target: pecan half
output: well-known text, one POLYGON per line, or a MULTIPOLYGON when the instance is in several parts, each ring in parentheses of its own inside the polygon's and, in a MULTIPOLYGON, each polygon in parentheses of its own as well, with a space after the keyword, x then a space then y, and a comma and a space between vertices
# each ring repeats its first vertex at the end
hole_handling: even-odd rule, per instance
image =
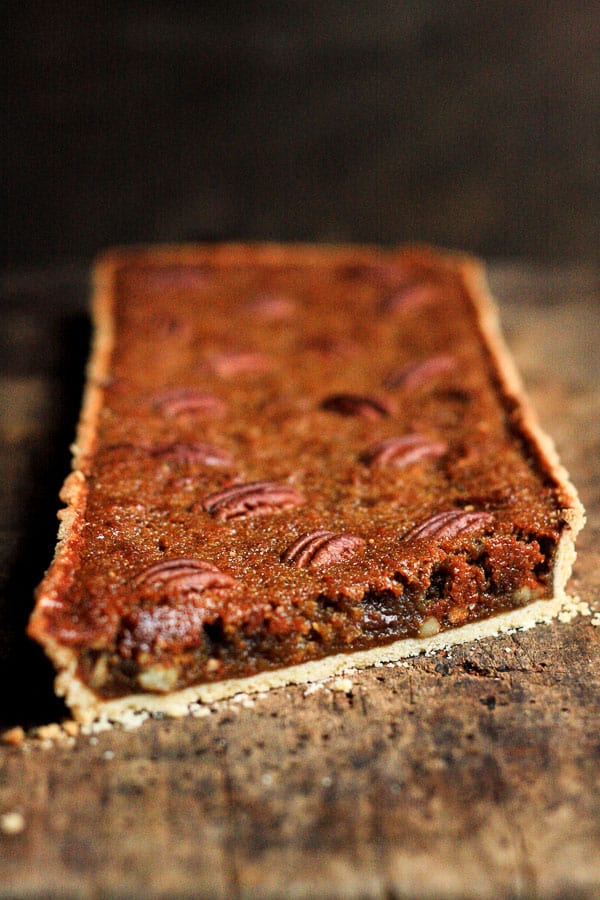
MULTIPOLYGON (((223 598, 219 592, 238 588, 238 582, 212 564, 196 558, 173 558, 155 563, 138 574, 134 580, 135 587, 143 594, 152 593, 153 606, 140 605, 124 617, 118 642, 119 653, 125 658, 130 658, 140 651, 154 650, 174 652, 180 652, 190 647, 202 646, 205 639, 204 627, 218 617, 223 598), (208 593, 200 602, 199 597, 208 593)), ((146 689, 162 689, 148 679, 140 681, 146 689)), ((177 671, 170 668, 170 675, 177 671)))
MULTIPOLYGON (((204 638, 204 626, 214 619, 214 611, 195 604, 189 601, 177 606, 159 605, 155 607, 136 609, 123 619, 120 633, 117 644, 119 654, 127 660, 141 651, 156 650, 172 654, 181 652, 189 648, 202 646, 204 638)), ((171 689, 177 680, 178 668, 171 663, 160 679, 148 677, 156 671, 154 667, 142 669, 138 680, 145 689, 158 692, 165 692, 171 689)))
POLYGON ((294 298, 287 294, 274 291, 266 291, 256 295, 248 300, 246 306, 247 311, 252 315, 265 320, 280 320, 292 317, 296 311, 297 304, 294 298))
POLYGON ((357 536, 346 533, 336 534, 326 530, 319 530, 302 536, 286 549, 281 557, 281 561, 298 568, 311 568, 338 563, 353 556, 365 546, 365 540, 357 536))
POLYGON ((259 481, 235 485, 207 496, 202 502, 202 508, 221 522, 234 518, 275 513, 288 508, 301 505, 306 502, 302 494, 295 488, 290 485, 259 481))
POLYGON ((373 420, 390 417, 391 411, 389 407, 385 402, 369 396, 346 393, 333 394, 321 401, 320 407, 324 410, 346 416, 357 416, 373 420))
POLYGON ((238 584, 233 577, 221 571, 214 565, 201 559, 180 557, 160 561, 143 570, 135 577, 134 582, 138 588, 150 587, 170 590, 178 592, 190 592, 201 593, 208 590, 219 590, 233 587, 238 584))
POLYGON ((478 531, 490 524, 494 518, 492 514, 484 512, 457 510, 448 510, 435 514, 411 529, 402 537, 402 541, 411 541, 422 539, 435 538, 439 540, 452 538, 460 534, 478 531))
POLYGON ((409 365, 389 375, 385 381, 385 386, 389 388, 401 388, 411 390, 431 381, 455 369, 458 362, 453 356, 439 355, 425 360, 421 362, 409 365))
POLYGON ((257 352, 235 351, 224 351, 219 353, 213 353, 208 358, 208 364, 215 374, 223 378, 233 378, 245 374, 264 374, 272 369, 272 361, 263 354, 257 352))
POLYGON ((391 466, 398 468, 402 468, 426 459, 432 459, 439 458, 448 451, 447 443, 431 441, 417 434, 410 434, 402 437, 391 437, 375 444, 361 454, 360 460, 373 467, 380 468, 391 466))
POLYGON ((151 456, 160 458, 165 457, 184 462, 195 462, 211 466, 230 466, 233 460, 232 454, 227 450, 208 443, 191 442, 187 443, 177 442, 152 446, 149 452, 151 456))
POLYGON ((439 292, 432 284, 421 283, 415 284, 405 285, 383 299, 380 307, 383 312, 402 312, 420 308, 440 298, 439 292))
POLYGON ((175 418, 181 416, 197 416, 203 418, 222 418, 225 413, 225 405, 219 398, 212 394, 193 388, 182 387, 167 390, 153 397, 152 402, 164 415, 175 418))

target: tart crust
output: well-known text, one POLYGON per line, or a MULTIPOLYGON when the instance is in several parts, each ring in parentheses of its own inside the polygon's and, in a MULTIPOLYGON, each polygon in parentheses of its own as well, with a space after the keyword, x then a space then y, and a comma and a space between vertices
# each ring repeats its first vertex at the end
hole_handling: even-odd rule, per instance
POLYGON ((317 681, 348 671, 413 656, 548 621, 574 602, 564 593, 575 557, 575 539, 586 518, 575 489, 557 456, 552 440, 540 428, 500 331, 496 307, 489 294, 482 265, 475 259, 439 253, 423 247, 384 251, 369 247, 270 245, 221 245, 209 249, 192 246, 171 246, 110 251, 97 262, 94 272, 93 314, 95 327, 81 416, 74 445, 72 469, 60 494, 65 506, 59 513, 60 524, 55 558, 37 593, 37 601, 29 626, 29 635, 41 643, 57 669, 56 692, 64 697, 76 718, 83 723, 104 720, 126 722, 142 711, 180 716, 187 714, 191 703, 209 703, 241 692, 253 693, 284 685, 317 681), (415 254, 455 273, 470 300, 497 391, 510 413, 511 427, 538 471, 560 498, 561 531, 552 558, 549 597, 424 637, 406 637, 378 646, 332 653, 321 658, 238 677, 187 686, 164 693, 132 692, 120 697, 102 698, 80 677, 78 650, 56 637, 50 621, 64 589, 76 575, 85 530, 89 474, 98 445, 99 428, 115 345, 116 281, 119 272, 133 261, 138 266, 188 266, 209 258, 215 266, 246 265, 266 266, 293 265, 303 267, 329 266, 334 262, 360 265, 400 259, 415 254))

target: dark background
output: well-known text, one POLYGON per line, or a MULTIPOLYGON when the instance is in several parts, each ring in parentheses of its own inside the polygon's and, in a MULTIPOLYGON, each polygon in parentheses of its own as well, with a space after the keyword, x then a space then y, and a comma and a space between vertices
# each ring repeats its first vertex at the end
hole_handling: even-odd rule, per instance
POLYGON ((599 12, 596 1, 516 2, 512 0, 383 2, 376 0, 296 0, 292 2, 106 2, 57 0, 5 5, 8 40, 4 55, 6 95, 4 137, 2 265, 11 270, 89 260, 101 247, 124 242, 202 239, 358 240, 391 243, 416 239, 471 250, 490 258, 514 256, 543 261, 592 260, 598 251, 600 137, 599 12))

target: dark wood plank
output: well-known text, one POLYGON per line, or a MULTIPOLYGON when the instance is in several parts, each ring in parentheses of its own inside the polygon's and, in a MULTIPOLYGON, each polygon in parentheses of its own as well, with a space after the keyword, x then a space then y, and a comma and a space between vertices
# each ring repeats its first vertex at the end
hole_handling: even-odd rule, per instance
POLYGON ((484 254, 523 255, 544 260, 597 258, 600 208, 598 109, 600 28, 596 0, 515 0, 392 3, 345 0, 199 2, 195 0, 102 3, 97 0, 3 0, 6 24, 2 58, 4 76, 3 237, 0 253, 5 265, 32 265, 41 259, 78 258, 114 243, 250 238, 294 240, 371 241, 424 240, 484 254))
MULTIPOLYGON (((23 746, 0 748, 0 814, 21 813, 22 829, 0 831, 0 895, 253 896, 337 896, 594 897, 600 890, 600 723, 600 630, 597 617, 585 616, 364 673, 317 689, 289 688, 242 702, 219 703, 206 717, 146 722, 140 729, 78 736, 72 746, 35 740, 31 729, 23 746)), ((55 496, 77 407, 86 334, 82 311, 86 284, 78 280, 71 301, 34 300, 41 288, 11 293, 9 324, 13 334, 0 380, 5 419, 0 463, 6 498, 2 507, 4 590, 1 612, 4 724, 43 724, 65 713, 51 698, 50 673, 18 633, 31 607, 30 590, 48 559, 54 536, 55 496), (68 323, 79 342, 79 358, 68 361, 56 340, 68 323), (16 685, 28 669, 35 677, 20 692, 16 685)), ((573 584, 581 600, 600 611, 600 382, 598 288, 594 272, 503 266, 492 271, 509 339, 544 425, 553 435, 589 510, 573 584)))

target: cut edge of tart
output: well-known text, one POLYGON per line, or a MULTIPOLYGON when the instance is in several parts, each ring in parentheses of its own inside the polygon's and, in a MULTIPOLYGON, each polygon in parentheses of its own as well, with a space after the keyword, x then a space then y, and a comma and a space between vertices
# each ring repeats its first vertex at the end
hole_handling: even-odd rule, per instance
MULTIPOLYGON (((404 248, 383 252, 387 256, 418 251, 458 274, 473 305, 477 325, 497 390, 510 413, 512 432, 518 436, 544 476, 552 482, 560 499, 560 534, 552 556, 551 598, 538 600, 432 634, 424 621, 420 637, 406 637, 378 646, 335 653, 316 659, 263 671, 243 677, 202 683, 164 692, 143 692, 107 699, 100 697, 78 676, 79 657, 75 649, 56 639, 48 625, 48 617, 58 600, 62 584, 68 582, 77 566, 83 535, 88 492, 87 477, 97 444, 99 423, 115 340, 114 322, 115 274, 130 259, 175 266, 195 263, 198 247, 167 246, 109 251, 95 266, 93 302, 94 334, 80 419, 73 454, 72 470, 59 494, 65 506, 59 513, 60 524, 55 557, 37 593, 37 602, 29 624, 28 634, 41 644, 57 669, 56 692, 63 697, 77 719, 84 724, 99 720, 128 723, 142 712, 182 716, 188 714, 192 703, 211 703, 241 693, 255 693, 282 686, 320 681, 347 672, 430 652, 550 621, 564 610, 576 609, 576 602, 565 593, 575 558, 575 538, 586 520, 583 507, 564 467, 560 464, 552 439, 542 430, 523 390, 521 380, 501 333, 496 306, 489 293, 483 266, 473 258, 440 253, 426 248, 404 248)), ((210 252, 226 263, 237 256, 261 264, 280 261, 317 266, 336 257, 368 259, 370 253, 382 253, 376 247, 268 245, 221 245, 210 252)), ((325 541, 341 536, 322 531, 325 541)))

